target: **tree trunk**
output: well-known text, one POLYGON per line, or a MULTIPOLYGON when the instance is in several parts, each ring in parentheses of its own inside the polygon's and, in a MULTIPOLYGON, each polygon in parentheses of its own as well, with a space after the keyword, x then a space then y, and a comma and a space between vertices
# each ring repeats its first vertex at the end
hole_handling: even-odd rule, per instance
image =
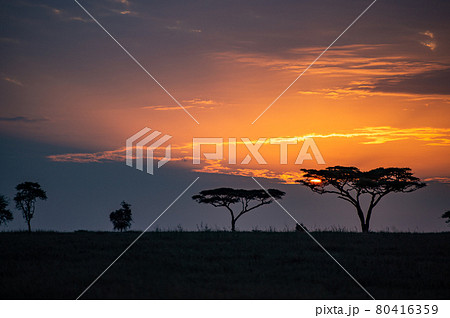
POLYGON ((357 205, 355 205, 360 222, 361 226, 361 231, 364 232, 368 232, 368 225, 365 221, 364 213, 363 213, 362 209, 358 203, 357 205))
POLYGON ((233 218, 231 222, 231 231, 234 232, 235 232, 235 226, 236 220, 233 218))
POLYGON ((368 233, 369 231, 369 225, 368 223, 364 223, 363 225, 362 223, 362 232, 364 233, 368 233))
POLYGON ((31 233, 31 225, 30 222, 31 224, 30 220, 27 220, 28 230, 29 233, 31 233))
POLYGON ((365 223, 366 225, 366 231, 364 232, 369 232, 369 226, 372 213, 374 206, 372 202, 370 206, 368 209, 368 210, 365 223))

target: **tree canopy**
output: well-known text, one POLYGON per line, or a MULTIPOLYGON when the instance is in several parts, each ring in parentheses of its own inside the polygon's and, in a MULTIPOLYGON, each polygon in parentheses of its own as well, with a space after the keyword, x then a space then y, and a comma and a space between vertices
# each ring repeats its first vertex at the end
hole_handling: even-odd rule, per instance
POLYGON ((321 194, 330 193, 335 194, 340 198, 350 203, 356 208, 363 232, 368 232, 372 213, 374 208, 380 201, 385 196, 390 193, 404 193, 411 192, 426 186, 419 178, 413 176, 410 168, 385 168, 381 167, 367 171, 362 171, 355 167, 334 166, 322 170, 310 169, 301 169, 304 173, 303 179, 297 181, 315 192, 321 194), (369 198, 369 203, 365 216, 361 203, 361 197, 366 194, 369 198))
POLYGON ((285 194, 285 192, 275 189, 268 189, 267 192, 262 189, 249 190, 228 188, 216 188, 218 189, 204 190, 191 198, 199 203, 210 204, 216 207, 224 207, 229 211, 231 218, 231 230, 235 231, 236 221, 243 215, 261 206, 269 204, 273 202, 273 199, 281 199, 285 194), (233 210, 232 206, 239 203, 239 208, 233 210))
POLYGON ((131 205, 127 203, 123 200, 121 203, 121 208, 110 213, 110 220, 113 224, 114 231, 115 230, 117 230, 121 232, 131 227, 132 217, 131 205))

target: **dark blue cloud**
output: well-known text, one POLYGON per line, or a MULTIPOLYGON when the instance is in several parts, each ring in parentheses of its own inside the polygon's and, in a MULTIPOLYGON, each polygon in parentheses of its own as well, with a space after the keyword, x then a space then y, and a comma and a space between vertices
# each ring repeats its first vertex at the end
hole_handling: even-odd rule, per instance
POLYGON ((450 95, 450 68, 442 70, 430 71, 412 75, 407 75, 395 76, 385 79, 377 81, 374 85, 373 91, 382 92, 394 92, 418 94, 431 94, 450 95))
POLYGON ((50 120, 46 118, 34 118, 23 116, 17 116, 15 117, 0 117, 0 121, 6 122, 19 123, 29 123, 44 122, 50 120))

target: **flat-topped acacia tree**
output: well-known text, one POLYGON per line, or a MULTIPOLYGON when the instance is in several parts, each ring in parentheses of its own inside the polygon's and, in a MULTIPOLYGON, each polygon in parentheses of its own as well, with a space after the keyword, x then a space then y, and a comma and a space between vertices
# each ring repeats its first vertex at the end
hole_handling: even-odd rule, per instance
POLYGON ((236 231, 236 221, 243 215, 259 207, 272 203, 274 198, 275 200, 281 199, 285 194, 285 192, 275 189, 268 189, 267 191, 260 189, 254 190, 250 190, 226 188, 216 188, 218 189, 204 190, 191 198, 199 203, 210 204, 216 207, 225 207, 229 212, 231 216, 231 231, 236 231), (236 205, 238 208, 233 209, 236 205))
POLYGON ((305 173, 302 179, 297 181, 303 185, 309 187, 312 191, 320 194, 329 193, 336 194, 340 198, 352 204, 356 209, 361 225, 362 232, 368 232, 371 218, 373 210, 383 197, 390 193, 406 193, 411 192, 426 186, 419 178, 413 176, 410 168, 378 168, 368 171, 361 171, 355 167, 334 166, 322 170, 308 169, 300 169, 305 173), (362 195, 368 196, 368 207, 365 214, 362 205, 362 195))

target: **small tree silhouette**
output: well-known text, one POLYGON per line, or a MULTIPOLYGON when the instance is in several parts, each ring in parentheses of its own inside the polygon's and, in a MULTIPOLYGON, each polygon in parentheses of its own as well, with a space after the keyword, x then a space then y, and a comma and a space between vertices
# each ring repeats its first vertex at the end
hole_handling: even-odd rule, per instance
POLYGON ((28 232, 31 232, 31 220, 34 216, 35 210, 35 204, 37 199, 47 200, 47 196, 45 191, 41 187, 39 183, 31 182, 24 182, 16 186, 17 193, 14 199, 16 203, 16 208, 22 211, 23 216, 27 223, 28 227, 28 232))
POLYGON ((297 224, 299 223, 296 223, 295 230, 297 232, 307 232, 308 230, 304 224, 303 223, 297 224))
POLYGON ((445 222, 450 224, 450 210, 448 211, 447 211, 444 213, 443 213, 441 217, 445 219, 446 217, 447 219, 445 222))
POLYGON ((218 189, 206 190, 201 191, 198 195, 195 195, 191 198, 199 203, 210 204, 216 207, 225 207, 229 212, 231 216, 231 230, 235 231, 236 221, 243 215, 263 205, 269 204, 273 202, 273 199, 281 199, 285 194, 285 192, 275 189, 268 189, 269 194, 264 190, 250 190, 226 188, 216 188, 218 189), (240 203, 240 210, 234 211, 231 207, 235 203, 240 203), (254 202, 254 205, 250 205, 254 202))
POLYGON ((110 213, 110 220, 113 224, 114 230, 117 230, 121 232, 131 227, 132 217, 131 205, 127 203, 123 200, 121 203, 121 208, 110 213))
POLYGON ((7 198, 5 196, 1 195, 0 196, 0 225, 5 224, 10 221, 13 220, 13 216, 11 211, 8 209, 7 208, 9 203, 7 198))
POLYGON ((419 178, 414 177, 409 168, 379 168, 368 171, 361 171, 355 167, 350 167, 334 166, 322 170, 308 169, 301 169, 305 174, 303 179, 297 181, 308 187, 313 191, 320 194, 329 193, 336 194, 340 198, 352 204, 356 209, 361 225, 362 232, 368 232, 372 213, 374 208, 380 201, 383 197, 392 192, 411 192, 426 186, 419 178), (370 201, 365 217, 361 202, 361 195, 368 194, 370 201))

